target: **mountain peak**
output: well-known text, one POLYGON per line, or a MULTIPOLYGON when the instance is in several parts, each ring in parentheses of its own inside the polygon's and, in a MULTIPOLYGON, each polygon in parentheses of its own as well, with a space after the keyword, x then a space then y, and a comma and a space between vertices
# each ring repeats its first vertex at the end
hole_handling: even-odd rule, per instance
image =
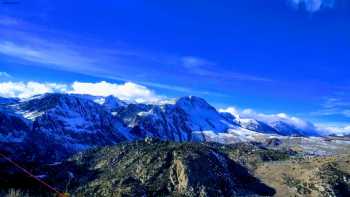
POLYGON ((206 102, 203 98, 195 96, 189 95, 191 96, 184 96, 177 99, 177 102, 182 101, 189 101, 191 102, 200 101, 204 102, 202 101, 206 102))
POLYGON ((209 108, 216 111, 216 109, 210 105, 207 101, 202 98, 194 96, 185 96, 187 97, 182 97, 176 100, 176 101, 175 105, 187 108, 209 108))
POLYGON ((109 110, 114 110, 120 108, 118 107, 123 107, 127 105, 125 102, 116 97, 112 95, 105 97, 103 104, 103 106, 109 110))
POLYGON ((42 112, 54 108, 58 106, 71 105, 77 105, 83 101, 88 102, 93 102, 91 101, 78 96, 68 94, 56 93, 47 93, 39 96, 35 96, 28 99, 24 100, 23 99, 21 103, 19 103, 19 108, 24 111, 37 111, 42 112))

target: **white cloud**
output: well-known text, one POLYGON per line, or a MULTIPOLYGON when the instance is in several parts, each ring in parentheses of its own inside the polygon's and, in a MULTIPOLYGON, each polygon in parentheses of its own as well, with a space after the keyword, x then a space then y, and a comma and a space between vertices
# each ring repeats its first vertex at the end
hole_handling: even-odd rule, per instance
POLYGON ((227 112, 228 112, 237 117, 242 118, 255 119, 269 124, 278 121, 282 121, 294 126, 297 128, 307 130, 314 130, 314 125, 311 123, 294 116, 290 116, 286 113, 270 114, 259 113, 251 109, 245 109, 240 111, 233 107, 229 107, 225 109, 221 109, 218 111, 227 112))
POLYGON ((44 83, 29 81, 31 82, 6 82, 0 83, 0 97, 10 97, 27 98, 39 94, 58 92, 60 93, 83 94, 88 94, 96 96, 107 96, 112 95, 117 97, 120 99, 132 102, 145 103, 167 103, 172 101, 164 97, 160 96, 151 90, 144 86, 135 83, 129 82, 122 84, 110 83, 103 81, 95 83, 77 82, 70 84, 44 83))
POLYGON ((119 99, 141 103, 160 103, 165 98, 157 95, 151 90, 144 86, 135 83, 129 82, 122 84, 109 83, 104 81, 98 83, 94 83, 74 82, 71 87, 73 89, 68 93, 83 94, 87 94, 99 96, 107 96, 112 95, 118 97, 119 99))
POLYGON ((334 134, 340 136, 346 135, 350 135, 350 125, 340 126, 329 125, 321 124, 317 124, 316 126, 318 131, 323 134, 325 135, 329 135, 334 134))
POLYGON ((191 74, 193 74, 204 77, 218 77, 221 75, 223 75, 223 73, 219 71, 217 65, 216 67, 216 63, 214 63, 202 58, 190 56, 180 57, 180 63, 185 69, 185 70, 191 74))
POLYGON ((12 76, 6 72, 0 72, 0 78, 9 78, 12 76))
POLYGON ((42 64, 57 66, 63 69, 68 70, 73 70, 77 67, 79 68, 83 66, 87 69, 93 69, 95 64, 97 60, 89 57, 88 55, 84 55, 79 52, 78 49, 74 49, 73 46, 66 45, 62 45, 57 43, 41 40, 40 39, 38 47, 36 45, 27 43, 25 44, 9 41, 0 41, 0 53, 9 56, 32 62, 42 64))
MULTIPOLYGON (((238 110, 237 108, 233 107, 229 107, 224 109, 219 109, 220 112, 226 112, 230 113, 236 117, 244 119, 246 118, 251 119, 255 119, 269 124, 278 121, 282 121, 294 126, 297 128, 319 134, 324 136, 334 134, 339 136, 346 135, 350 135, 350 125, 345 123, 320 124, 314 124, 297 117, 291 116, 285 113, 269 114, 259 113, 251 109, 238 110)), ((343 105, 347 105, 347 103, 338 101, 340 100, 330 99, 333 101, 325 104, 330 107, 338 106, 339 104, 343 105)), ((350 109, 349 112, 350 115, 350 109)))
POLYGON ((181 58, 182 62, 185 67, 192 68, 200 67, 206 65, 215 65, 215 63, 209 62, 209 61, 202 58, 195 57, 191 56, 186 56, 181 58))
POLYGON ((33 82, 31 81, 26 83, 22 82, 6 82, 0 83, 0 96, 3 97, 11 97, 26 98, 39 94, 57 92, 63 92, 67 91, 67 85, 63 84, 49 83, 43 83, 33 82))
POLYGON ((269 123, 275 122, 278 121, 283 121, 296 127, 302 129, 313 129, 314 126, 311 123, 301 119, 297 117, 287 115, 286 113, 270 114, 268 114, 258 113, 253 110, 249 109, 245 109, 247 110, 243 110, 241 114, 242 117, 253 118, 269 123))
POLYGON ((321 108, 317 111, 312 112, 311 115, 319 116, 323 116, 340 115, 346 117, 350 117, 350 103, 349 99, 345 98, 327 97, 329 98, 325 98, 324 102, 321 104, 321 108))
POLYGON ((253 81, 259 81, 270 82, 273 80, 265 78, 248 74, 247 74, 225 70, 220 69, 217 63, 198 57, 190 56, 186 56, 181 58, 180 59, 180 64, 185 70, 191 74, 194 74, 203 77, 209 77, 213 79, 228 80, 232 80, 253 81))
POLYGON ((308 12, 314 12, 318 11, 323 8, 331 8, 334 6, 335 0, 289 0, 292 5, 297 8, 301 8, 301 7, 305 8, 308 12))
POLYGON ((223 109, 219 109, 219 112, 224 112, 229 113, 236 117, 236 118, 240 118, 240 114, 238 110, 234 107, 230 106, 232 107, 230 107, 223 109))

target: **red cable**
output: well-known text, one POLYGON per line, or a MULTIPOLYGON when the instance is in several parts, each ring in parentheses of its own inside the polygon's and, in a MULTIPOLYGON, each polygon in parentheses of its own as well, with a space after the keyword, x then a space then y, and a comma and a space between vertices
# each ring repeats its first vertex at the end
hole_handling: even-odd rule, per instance
POLYGON ((32 174, 24 168, 22 167, 18 164, 13 161, 8 157, 2 153, 0 151, 0 156, 1 156, 6 160, 15 166, 26 174, 30 176, 30 177, 34 179, 46 187, 58 194, 59 197, 68 197, 68 196, 60 192, 56 189, 45 182, 38 178, 34 175, 32 174))

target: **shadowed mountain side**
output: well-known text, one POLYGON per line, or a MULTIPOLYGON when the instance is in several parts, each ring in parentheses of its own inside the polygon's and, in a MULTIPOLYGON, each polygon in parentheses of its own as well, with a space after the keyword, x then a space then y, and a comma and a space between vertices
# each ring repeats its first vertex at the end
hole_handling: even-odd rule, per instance
MULTIPOLYGON (((72 178, 70 184, 70 192, 76 194, 85 196, 93 193, 96 196, 209 196, 272 196, 275 192, 275 190, 262 183, 256 178, 251 175, 246 168, 231 160, 224 154, 211 147, 204 144, 188 143, 163 142, 151 140, 146 140, 141 142, 123 143, 112 147, 90 150, 86 152, 77 154, 68 162, 61 164, 61 169, 66 169, 72 178), (80 170, 80 167, 96 173, 90 173, 80 170)), ((57 175, 57 184, 62 179, 62 175, 57 175)))

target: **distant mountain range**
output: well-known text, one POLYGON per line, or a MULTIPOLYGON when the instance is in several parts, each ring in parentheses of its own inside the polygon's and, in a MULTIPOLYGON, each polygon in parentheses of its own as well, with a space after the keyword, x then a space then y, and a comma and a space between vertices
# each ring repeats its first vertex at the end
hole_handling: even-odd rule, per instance
POLYGON ((282 136, 301 136, 305 137, 318 135, 315 131, 297 127, 287 121, 279 120, 271 122, 266 122, 259 120, 241 118, 226 112, 220 112, 201 98, 193 96, 179 98, 172 104, 147 104, 127 103, 113 96, 101 97, 86 95, 49 93, 32 97, 28 99, 6 98, 0 98, 0 149, 18 157, 31 157, 28 159, 35 159, 44 158, 51 161, 60 160, 78 151, 96 147, 116 144, 123 141, 131 141, 148 137, 174 141, 214 141, 224 143, 228 143, 244 141, 253 141, 259 137, 282 136))

